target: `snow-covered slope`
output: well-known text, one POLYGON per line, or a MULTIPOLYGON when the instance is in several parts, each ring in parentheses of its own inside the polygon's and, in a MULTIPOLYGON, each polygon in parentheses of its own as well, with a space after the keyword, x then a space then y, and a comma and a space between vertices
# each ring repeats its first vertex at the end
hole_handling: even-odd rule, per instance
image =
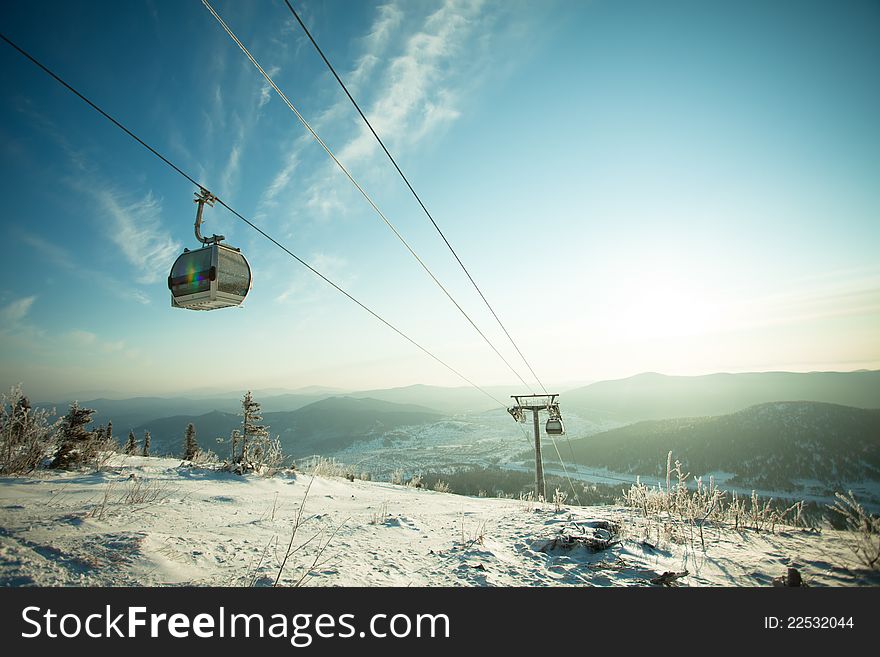
POLYGON ((677 581, 685 585, 767 585, 790 566, 798 566, 807 582, 816 586, 879 583, 858 570, 842 534, 828 528, 818 531, 734 532, 720 527, 706 527, 704 550, 699 540, 651 536, 651 527, 627 509, 616 507, 565 507, 512 500, 472 498, 391 484, 293 474, 264 478, 182 467, 178 460, 119 456, 101 472, 41 473, 39 477, 0 479, 0 585, 272 585, 279 573, 301 505, 305 504, 291 554, 280 576, 280 584, 398 586, 443 586, 646 585, 663 572, 689 572, 677 581), (595 553, 580 545, 550 548, 559 535, 590 535, 603 519, 621 527, 619 543, 595 553))

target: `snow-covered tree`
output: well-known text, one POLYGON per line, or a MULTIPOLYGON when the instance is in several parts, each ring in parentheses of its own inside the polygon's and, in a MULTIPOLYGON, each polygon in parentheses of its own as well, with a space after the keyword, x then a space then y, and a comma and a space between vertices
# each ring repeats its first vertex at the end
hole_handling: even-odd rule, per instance
POLYGON ((258 423, 262 420, 261 404, 254 399, 251 391, 247 391, 242 400, 243 416, 241 435, 242 443, 240 461, 247 463, 250 459, 248 452, 248 442, 253 440, 266 438, 269 434, 267 427, 258 423))
POLYGON ((60 445, 51 464, 52 468, 63 468, 91 461, 97 448, 95 432, 87 429, 96 410, 79 407, 78 402, 74 401, 70 406, 67 415, 62 419, 60 429, 60 445))
POLYGON ((136 438, 132 430, 130 432, 123 451, 127 455, 134 455, 137 451, 137 443, 136 438))
POLYGON ((192 460, 196 455, 199 449, 196 438, 196 430, 193 423, 189 423, 186 428, 184 444, 184 460, 192 460))
MULTIPOLYGON (((11 411, 9 415, 4 418, 8 421, 8 428, 10 435, 13 439, 20 439, 26 431, 28 420, 32 415, 32 409, 29 399, 21 393, 21 387, 11 389, 9 404, 11 411)), ((6 410, 6 404, 4 404, 4 414, 6 410)))
POLYGON ((262 416, 261 406, 253 397, 252 391, 247 391, 242 400, 242 425, 240 429, 233 430, 231 436, 231 457, 226 467, 230 470, 240 474, 246 472, 258 472, 264 474, 273 472, 283 463, 285 458, 278 438, 273 439, 269 438, 269 427, 261 424, 262 416))
POLYGON ((113 436, 113 429, 112 420, 108 420, 105 433, 105 438, 108 448, 118 451, 118 444, 113 436))
POLYGON ((143 447, 142 456, 150 456, 150 444, 151 436, 149 431, 145 431, 144 436, 144 443, 143 447))
POLYGON ((240 440, 240 431, 236 429, 232 431, 230 438, 231 448, 231 462, 237 462, 238 458, 237 453, 237 447, 240 440))
POLYGON ((94 462, 96 469, 100 470, 113 454, 118 451, 119 446, 112 437, 112 423, 108 422, 107 426, 99 426, 95 429, 87 451, 87 459, 95 458, 94 462))

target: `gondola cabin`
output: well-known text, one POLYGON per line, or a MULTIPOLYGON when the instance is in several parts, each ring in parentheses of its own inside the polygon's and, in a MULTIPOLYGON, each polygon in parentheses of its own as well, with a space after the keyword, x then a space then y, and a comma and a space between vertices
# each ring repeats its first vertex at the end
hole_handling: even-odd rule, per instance
POLYGON ((185 249, 175 262, 168 278, 168 284, 172 297, 172 307, 196 310, 212 310, 221 308, 239 306, 245 299, 252 286, 251 268, 239 249, 214 242, 200 249, 192 250, 185 249))
POLYGON ((545 428, 546 433, 549 435, 564 435, 564 425, 561 418, 551 418, 547 420, 545 428))

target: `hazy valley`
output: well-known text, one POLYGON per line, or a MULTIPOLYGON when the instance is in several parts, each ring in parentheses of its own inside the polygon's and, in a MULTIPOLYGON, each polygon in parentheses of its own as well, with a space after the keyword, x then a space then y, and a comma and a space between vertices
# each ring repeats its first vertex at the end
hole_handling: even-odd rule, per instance
MULTIPOLYGON (((543 435, 545 466, 549 474, 565 475, 560 456, 572 478, 595 484, 617 487, 640 476, 647 481, 663 481, 669 450, 695 478, 713 476, 731 488, 821 499, 850 488, 858 491, 870 506, 880 504, 880 371, 851 372, 719 374, 695 377, 673 377, 649 373, 564 391, 560 398, 567 434, 553 442, 543 435)), ((333 458, 375 478, 387 480, 396 472, 406 476, 489 467, 533 472, 532 423, 515 424, 508 414, 474 389, 416 385, 397 389, 343 392, 333 390, 273 391, 261 398, 263 421, 291 458, 302 461, 314 456, 333 458)), ((240 398, 235 392, 204 397, 84 400, 80 405, 95 409, 95 423, 113 422, 114 433, 124 440, 130 430, 140 439, 149 430, 154 455, 181 455, 185 426, 195 425, 200 446, 225 458, 230 446, 229 435, 241 425, 240 398)), ((491 389, 491 393, 504 400, 514 389, 491 389)), ((68 401, 39 404, 64 409, 68 401)))

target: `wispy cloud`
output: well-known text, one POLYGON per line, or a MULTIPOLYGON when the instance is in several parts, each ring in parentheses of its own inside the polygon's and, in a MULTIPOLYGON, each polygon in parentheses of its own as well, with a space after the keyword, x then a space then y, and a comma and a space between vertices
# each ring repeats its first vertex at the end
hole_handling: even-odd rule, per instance
POLYGON ((75 344, 81 346, 90 346, 96 343, 98 339, 96 334, 88 331, 80 330, 74 330, 67 334, 68 339, 75 344))
POLYGON ((263 196, 264 201, 267 205, 272 203, 275 199, 287 186, 300 161, 298 156, 295 152, 287 160, 285 164, 276 174, 263 196))
MULTIPOLYGON (((459 117, 453 62, 469 55, 468 41, 472 35, 483 4, 481 0, 464 1, 448 0, 438 10, 425 19, 420 30, 407 39, 402 53, 393 59, 384 74, 384 88, 375 100, 367 113, 374 127, 383 139, 401 147, 412 146, 441 126, 459 117)), ((339 152, 340 160, 352 163, 370 156, 377 150, 377 143, 367 128, 363 126, 358 135, 347 143, 339 152)))
POLYGON ((739 330, 751 330, 772 326, 792 324, 803 324, 841 317, 880 315, 880 268, 872 271, 860 272, 853 276, 851 272, 828 272, 821 278, 812 277, 798 281, 774 293, 749 298, 736 307, 737 313, 728 323, 729 327, 739 330))
MULTIPOLYGON (((181 247, 161 226, 161 203, 149 190, 140 198, 119 191, 117 187, 105 181, 95 164, 81 152, 74 148, 52 120, 31 109, 29 100, 22 98, 19 107, 43 133, 53 139, 66 154, 73 173, 62 180, 72 188, 92 199, 110 222, 108 236, 132 264, 139 269, 135 279, 144 284, 154 283, 166 275, 170 263, 181 247)), ((61 247, 20 229, 15 229, 17 236, 28 245, 38 250, 58 266, 88 277, 93 281, 104 281, 106 277, 90 271, 61 247)), ((130 288, 125 295, 143 303, 150 302, 145 295, 130 288)))
POLYGON ((0 321, 7 327, 17 324, 25 319, 37 297, 35 296, 28 296, 16 300, 8 304, 0 309, 0 321))
POLYGON ((390 3, 378 7, 376 17, 368 33, 363 39, 363 52, 359 58, 355 67, 347 77, 347 84, 352 88, 357 89, 369 73, 373 71, 380 61, 379 55, 385 50, 396 31, 401 25, 404 15, 402 10, 394 4, 390 3))
MULTIPOLYGON (((295 302, 300 305, 315 302, 322 299, 322 294, 329 289, 326 283, 317 279, 311 272, 299 271, 283 292, 276 297, 278 303, 295 302)), ((345 258, 331 254, 320 252, 311 255, 308 259, 309 264, 326 275, 330 279, 344 287, 348 287, 357 276, 349 272, 348 262, 345 258)))
POLYGON ((237 115, 233 115, 238 127, 233 145, 230 149, 226 164, 220 176, 220 186, 218 191, 221 196, 229 198, 232 194, 238 179, 240 168, 241 157, 245 144, 246 131, 245 124, 241 121, 237 115))
POLYGON ((181 249, 181 245, 172 239, 170 235, 160 227, 161 202, 150 192, 135 201, 110 186, 100 187, 90 186, 86 187, 97 202, 104 215, 111 220, 107 236, 117 245, 128 260, 136 269, 135 279, 144 284, 155 283, 166 275, 170 263, 181 249))
MULTIPOLYGON (((261 109, 272 99, 272 90, 269 84, 264 81, 261 87, 257 107, 261 109)), ((278 66, 270 66, 267 70, 268 75, 274 78, 281 72, 281 68, 278 66)))
POLYGON ((34 352, 45 346, 45 330, 35 325, 28 316, 37 297, 33 295, 13 300, 0 308, 0 352, 3 356, 4 363, 34 352))
POLYGON ((90 331, 75 329, 67 333, 62 337, 75 346, 81 348, 89 349, 94 352, 109 354, 123 352, 132 357, 136 352, 136 350, 127 350, 125 340, 106 340, 102 339, 96 334, 90 331))
POLYGON ((306 201, 306 207, 320 218, 328 218, 335 214, 337 215, 345 212, 345 204, 341 198, 339 193, 336 189, 328 188, 320 182, 315 182, 308 189, 308 197, 306 201))
POLYGON ((16 230, 14 234, 22 242, 39 252, 42 257, 50 262, 54 265, 71 271, 77 269, 78 265, 74 260, 70 253, 57 244, 43 239, 37 236, 21 230, 16 230))
POLYGON ((121 287, 109 281, 107 277, 96 270, 84 266, 81 262, 77 262, 69 252, 57 244, 17 228, 12 234, 20 241, 37 252, 41 258, 54 266, 72 273, 107 292, 119 298, 135 301, 142 304, 149 304, 150 300, 148 296, 138 289, 131 287, 121 287))
MULTIPOLYGON (((417 23, 412 30, 406 14, 413 6, 393 2, 380 6, 366 34, 357 41, 361 52, 355 59, 355 67, 341 75, 382 139, 395 151, 410 149, 460 117, 460 93, 469 85, 461 71, 472 69, 477 52, 486 48, 479 40, 483 0, 446 0, 441 7, 429 15, 408 19, 417 23)), ((340 129, 340 125, 355 125, 355 130, 335 150, 340 160, 348 167, 367 161, 377 153, 378 145, 366 125, 340 122, 343 117, 351 118, 353 110, 348 99, 338 94, 338 100, 309 122, 319 132, 340 129)), ((305 192, 305 205, 314 216, 325 217, 344 211, 345 203, 340 195, 346 183, 332 163, 327 163, 311 176, 305 192)), ((272 208, 290 178, 290 173, 300 162, 302 149, 313 146, 310 138, 299 137, 288 149, 284 163, 266 191, 264 205, 272 208)))

